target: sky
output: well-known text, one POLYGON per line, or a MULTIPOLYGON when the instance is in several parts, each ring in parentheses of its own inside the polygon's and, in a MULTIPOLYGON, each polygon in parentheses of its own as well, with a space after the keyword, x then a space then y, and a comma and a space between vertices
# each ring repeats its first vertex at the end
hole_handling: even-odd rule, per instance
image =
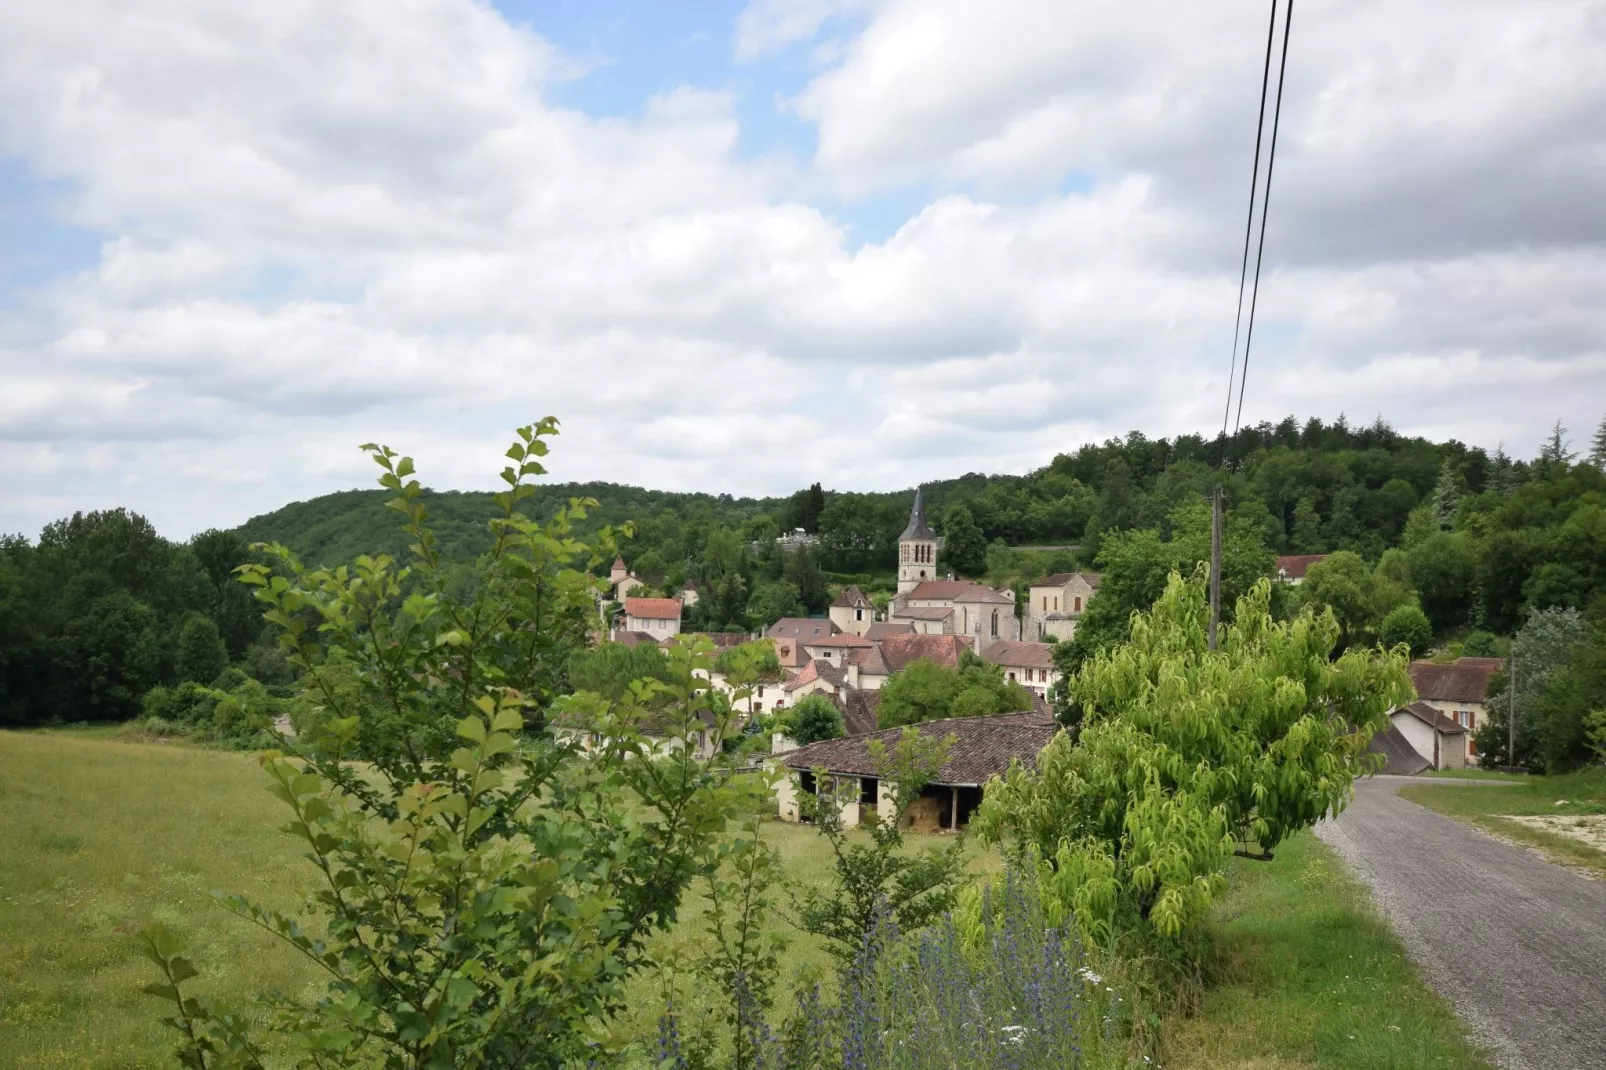
MULTIPOLYGON (((0 6, 0 531, 29 534, 71 511, 129 506, 177 538, 374 478, 357 444, 378 440, 414 457, 427 486, 490 488, 513 428, 550 413, 563 421, 552 476, 744 495, 785 493, 817 480, 836 490, 892 489, 972 471, 1025 472, 1078 445, 1139 429, 1152 437, 1219 430, 1226 393, 1268 5, 1237 0, 750 0, 341 0, 20 0, 0 6)), ((1347 417, 1531 457, 1557 420, 1584 442, 1606 410, 1606 0, 1299 0, 1295 12, 1244 421, 1347 417)))

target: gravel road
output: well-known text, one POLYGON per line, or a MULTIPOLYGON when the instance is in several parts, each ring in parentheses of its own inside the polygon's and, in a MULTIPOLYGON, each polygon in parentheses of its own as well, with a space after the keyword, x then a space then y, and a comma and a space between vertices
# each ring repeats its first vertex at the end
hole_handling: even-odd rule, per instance
POLYGON ((1357 784, 1356 801, 1335 821, 1322 822, 1315 830, 1361 874, 1433 987, 1445 996, 1509 1070, 1601 1070, 1606 1067, 1606 883, 1593 881, 1396 796, 1398 786, 1425 781, 1377 776, 1357 784))

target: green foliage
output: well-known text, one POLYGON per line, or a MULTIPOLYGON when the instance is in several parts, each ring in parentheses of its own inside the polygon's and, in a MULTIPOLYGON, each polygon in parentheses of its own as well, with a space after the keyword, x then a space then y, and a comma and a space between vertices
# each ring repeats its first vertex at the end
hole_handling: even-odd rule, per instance
POLYGON ((1377 585, 1371 568, 1357 555, 1349 551, 1338 551, 1311 565, 1299 590, 1305 604, 1318 609, 1329 608, 1340 625, 1341 646, 1363 645, 1377 639, 1379 622, 1377 585))
POLYGON ((879 728, 892 728, 951 717, 981 716, 1032 709, 1031 694, 1019 684, 1005 679, 1001 669, 966 651, 961 654, 959 667, 952 669, 919 658, 892 676, 883 686, 877 710, 879 728))
POLYGON ((1409 550, 1407 555, 1411 579, 1421 601, 1422 608, 1438 632, 1468 623, 1473 604, 1474 583, 1477 570, 1477 559, 1466 535, 1440 532, 1432 535, 1409 550))
POLYGON ((1321 519, 1313 499, 1309 497, 1300 499, 1295 509, 1293 527, 1289 537, 1289 548, 1292 553, 1301 554, 1322 553, 1325 545, 1321 530, 1321 519))
POLYGON ((567 658, 566 671, 569 685, 573 690, 597 693, 614 702, 621 702, 629 695, 633 683, 642 680, 670 681, 671 677, 668 659, 657 645, 642 642, 631 648, 617 642, 603 642, 593 648, 576 650, 567 658))
POLYGON ((1188 581, 1175 574, 1150 612, 1134 617, 1131 641, 1090 658, 1068 687, 1085 716, 1078 735, 1064 731, 1040 754, 1035 771, 1017 766, 989 786, 973 827, 990 840, 1006 840, 1014 850, 1035 852, 1052 918, 1070 919, 1092 938, 1120 942, 1126 936, 1186 953, 1195 950, 1199 924, 1224 885, 1223 870, 1231 853, 1267 856, 1284 838, 1346 805, 1354 777, 1376 767, 1365 746, 1390 709, 1411 695, 1403 656, 1354 647, 1331 661, 1340 628, 1331 613, 1306 611, 1287 622, 1272 619, 1270 581, 1262 580, 1243 595, 1216 652, 1207 649, 1208 585, 1201 569, 1188 581))
POLYGON ((944 541, 942 552, 942 560, 957 573, 964 576, 980 576, 986 569, 987 542, 968 507, 954 504, 944 515, 942 529, 944 541))
POLYGON ((175 677, 180 681, 209 682, 217 678, 228 665, 228 653, 215 623, 203 614, 191 613, 184 618, 178 629, 173 656, 175 677))
POLYGON ((1402 605, 1389 612, 1383 619, 1379 637, 1383 645, 1390 648, 1402 644, 1406 646, 1411 657, 1419 657, 1425 654, 1431 644, 1433 636, 1431 625, 1424 613, 1415 605, 1402 605))
MULTIPOLYGON (((453 587, 409 458, 368 446, 413 544, 408 568, 380 554, 334 569, 308 569, 283 546, 266 549, 279 568, 243 567, 289 655, 324 701, 319 739, 298 757, 265 756, 274 792, 293 812, 289 829, 305 841, 321 881, 305 922, 238 897, 224 897, 225 906, 283 939, 329 974, 326 992, 315 998, 273 993, 273 1028, 316 1066, 555 1067, 597 1056, 601 1024, 621 1006, 625 982, 643 963, 647 938, 673 923, 683 890, 712 869, 728 817, 753 806, 760 784, 697 757, 696 738, 711 728, 717 744, 727 725, 707 722, 710 644, 678 644, 669 656, 671 681, 638 680, 619 703, 593 692, 561 696, 565 668, 592 621, 593 569, 612 553, 610 532, 589 545, 572 534, 588 505, 576 501, 542 525, 519 513, 557 423, 550 419, 520 430, 474 583, 453 587), (554 717, 610 744, 588 755, 545 730, 554 717), (651 718, 657 739, 641 732, 651 718)), ((206 1058, 200 1040, 184 1041, 191 1058, 206 1058)))
POLYGON ((1474 630, 1467 634, 1462 643, 1461 655, 1467 657, 1494 657, 1499 656, 1496 636, 1486 631, 1474 630))
POLYGON ((867 936, 889 920, 903 933, 915 932, 952 909, 963 875, 962 840, 926 851, 905 851, 901 817, 946 760, 951 741, 928 738, 913 728, 903 730, 892 749, 873 739, 870 750, 879 776, 879 793, 890 793, 896 820, 883 820, 875 807, 859 805, 859 826, 869 832, 869 843, 850 837, 842 821, 843 803, 859 801, 860 778, 850 776, 839 785, 823 769, 813 772, 814 792, 800 794, 801 809, 831 845, 834 861, 833 881, 826 887, 811 885, 792 897, 799 928, 826 939, 828 950, 845 971, 860 953, 867 936))
POLYGON ((830 699, 820 694, 809 694, 798 702, 786 715, 787 733, 799 746, 827 739, 841 738, 845 731, 842 713, 830 699))
POLYGON ((753 592, 747 604, 746 615, 752 622, 760 627, 767 627, 783 617, 802 615, 805 611, 798 585, 786 580, 776 580, 760 584, 753 592))
POLYGON ((783 876, 778 852, 762 840, 756 815, 726 849, 721 864, 706 876, 706 896, 710 905, 705 924, 713 952, 699 959, 695 970, 728 998, 726 1021, 731 1037, 731 1070, 747 1070, 760 1064, 759 1057, 766 1034, 763 1015, 773 1006, 773 991, 780 969, 780 958, 790 941, 767 924, 777 905, 777 890, 783 876))

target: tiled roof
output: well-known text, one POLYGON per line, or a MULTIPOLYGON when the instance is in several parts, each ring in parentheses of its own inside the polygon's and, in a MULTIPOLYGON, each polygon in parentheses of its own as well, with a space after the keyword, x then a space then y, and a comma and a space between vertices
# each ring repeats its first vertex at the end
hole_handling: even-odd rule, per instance
POLYGON ((833 648, 847 648, 870 647, 874 645, 871 640, 847 633, 814 639, 806 639, 802 640, 803 645, 810 647, 833 648))
POLYGON ((823 660, 813 660, 785 685, 784 690, 791 692, 817 679, 823 680, 836 688, 841 688, 845 680, 845 670, 823 660))
POLYGON ((904 621, 883 621, 872 623, 865 633, 866 638, 876 643, 890 635, 899 634, 907 634, 913 632, 913 625, 904 621))
MULTIPOLYGON (((981 786, 991 777, 1006 772, 1015 759, 1030 763, 1060 729, 1052 719, 1033 712, 980 717, 943 719, 914 726, 926 737, 941 740, 951 738, 948 760, 937 772, 931 783, 948 786, 981 786)), ((889 748, 895 746, 904 729, 897 728, 817 742, 786 753, 782 759, 785 765, 796 770, 823 768, 830 772, 851 775, 879 775, 868 744, 877 739, 889 748)))
POLYGON ((881 654, 888 668, 893 671, 900 671, 911 662, 922 658, 947 667, 957 667, 960 652, 973 648, 970 636, 907 634, 889 636, 881 642, 881 654))
POLYGON ((1368 745, 1368 752, 1385 755, 1386 763, 1381 772, 1390 775, 1416 775, 1430 768, 1432 764, 1414 749, 1399 728, 1391 723, 1373 736, 1368 745))
POLYGON ((1310 566, 1324 559, 1328 555, 1322 554, 1309 554, 1307 555, 1290 555, 1278 556, 1276 560, 1277 573, 1291 579, 1303 579, 1310 566))
POLYGON ((1023 641, 999 640, 986 648, 981 655, 983 659, 993 664, 1044 669, 1053 668, 1052 646, 1046 643, 1023 641))
POLYGON ((741 645, 752 640, 748 633, 738 632, 700 632, 698 633, 683 633, 679 636, 668 637, 659 644, 666 647, 674 644, 679 639, 693 635, 710 640, 716 650, 723 650, 741 645))
POLYGON ((1097 589, 1101 579, 1100 574, 1084 571, 1053 574, 1033 581, 1028 586, 1034 588, 1042 587, 1055 588, 1062 588, 1074 578, 1080 577, 1090 588, 1097 589))
POLYGON ((614 640, 632 649, 640 643, 657 644, 659 640, 655 637, 646 632, 629 630, 621 630, 615 633, 614 640))
POLYGON ((625 611, 628 616, 646 619, 679 619, 682 611, 682 604, 678 599, 670 598, 629 597, 625 599, 625 611))
POLYGON ((902 597, 902 601, 921 600, 953 600, 973 585, 969 580, 927 580, 918 584, 902 597))
POLYGON ((1419 697, 1439 701, 1482 703, 1486 701, 1489 678, 1504 667, 1504 661, 1493 658, 1460 658, 1455 663, 1443 664, 1421 661, 1413 661, 1409 667, 1410 677, 1419 697))
POLYGON ((974 603, 1001 603, 1013 605, 1014 599, 1009 595, 988 586, 980 584, 972 584, 960 595, 953 600, 974 603))
POLYGON ((885 676, 890 673, 879 646, 872 644, 867 647, 853 649, 848 658, 848 664, 858 667, 861 674, 885 676))
POLYGON ((1465 734, 1468 730, 1452 718, 1425 702, 1417 701, 1402 707, 1395 711, 1409 713, 1428 725, 1445 734, 1465 734))
POLYGON ((845 733, 849 736, 861 735, 876 731, 878 727, 877 712, 881 695, 879 690, 861 690, 848 691, 843 704, 843 712, 845 733))
POLYGON ((616 556, 615 561, 611 567, 611 571, 627 571, 627 567, 622 555, 616 556))
POLYGON ((897 612, 896 617, 907 620, 941 620, 951 615, 955 611, 950 607, 905 607, 897 612))
POLYGON ((832 603, 832 606, 852 608, 867 608, 871 607, 871 602, 857 585, 851 585, 842 591, 832 603))
POLYGON ((829 636, 838 633, 839 629, 827 619, 813 618, 780 618, 765 631, 766 637, 805 640, 829 636))

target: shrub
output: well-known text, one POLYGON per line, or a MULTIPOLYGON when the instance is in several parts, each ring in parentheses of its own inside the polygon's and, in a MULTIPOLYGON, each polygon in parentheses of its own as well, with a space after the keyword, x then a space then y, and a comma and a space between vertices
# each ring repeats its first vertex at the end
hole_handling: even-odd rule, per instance
POLYGON ((845 731, 842 713, 830 699, 818 694, 811 694, 803 698, 789 713, 786 719, 788 734, 799 746, 822 740, 841 738, 845 731))
POLYGON ((1380 639, 1384 646, 1389 648, 1404 644, 1412 657, 1419 657, 1426 652, 1431 644, 1433 636, 1431 623, 1419 607, 1409 604, 1399 606, 1391 611, 1384 617, 1380 630, 1380 639))
POLYGON ((1498 657, 1497 637, 1488 631, 1474 630, 1467 634, 1462 645, 1462 656, 1471 657, 1498 657))
MULTIPOLYGON (((370 446, 412 543, 410 568, 380 554, 337 569, 307 569, 283 546, 262 548, 276 566, 242 566, 291 660, 326 704, 318 744, 299 756, 265 755, 273 791, 293 812, 289 828, 307 843, 321 883, 299 919, 232 896, 224 905, 285 940, 330 976, 319 996, 264 994, 274 1011, 268 1023, 309 1066, 557 1068, 607 1059, 601 1036, 645 957, 648 938, 672 924, 686 886, 713 868, 729 816, 750 805, 756 782, 698 754, 712 646, 690 639, 670 652, 672 682, 641 680, 619 704, 593 692, 560 697, 563 667, 595 621, 596 566, 613 555, 612 532, 603 528, 594 547, 573 536, 590 505, 575 500, 541 524, 520 512, 556 424, 551 420, 520 430, 490 530, 492 547, 476 564, 473 582, 450 587, 410 459, 370 446), (610 744, 590 754, 547 728, 557 714, 610 744), (650 740, 640 729, 649 716, 660 736, 650 740), (343 678, 325 675, 343 660, 343 678)), ((186 1066, 261 1065, 249 1018, 183 987, 196 973, 175 933, 155 923, 140 930, 141 944, 164 978, 146 990, 168 1002, 186 1066)))
POLYGON ((1196 927, 1224 885, 1223 870, 1231 853, 1267 860, 1281 839, 1346 805, 1354 777, 1377 767, 1365 746, 1389 710, 1412 694, 1402 656, 1354 647, 1332 661, 1340 630, 1331 611, 1305 611, 1291 621, 1276 622, 1269 613, 1270 583, 1262 579, 1241 599, 1216 651, 1207 649, 1208 585, 1202 568, 1188 581, 1173 573, 1164 594, 1147 613, 1133 615, 1130 641, 1088 660, 1068 686, 1085 715, 1077 738, 1063 731, 1041 752, 1034 770, 1018 766, 990 784, 972 828, 990 840, 1006 842, 1017 859, 1035 853, 1051 922, 1077 926, 1092 938, 1119 942, 1128 937, 1186 959, 1196 951, 1196 927))

